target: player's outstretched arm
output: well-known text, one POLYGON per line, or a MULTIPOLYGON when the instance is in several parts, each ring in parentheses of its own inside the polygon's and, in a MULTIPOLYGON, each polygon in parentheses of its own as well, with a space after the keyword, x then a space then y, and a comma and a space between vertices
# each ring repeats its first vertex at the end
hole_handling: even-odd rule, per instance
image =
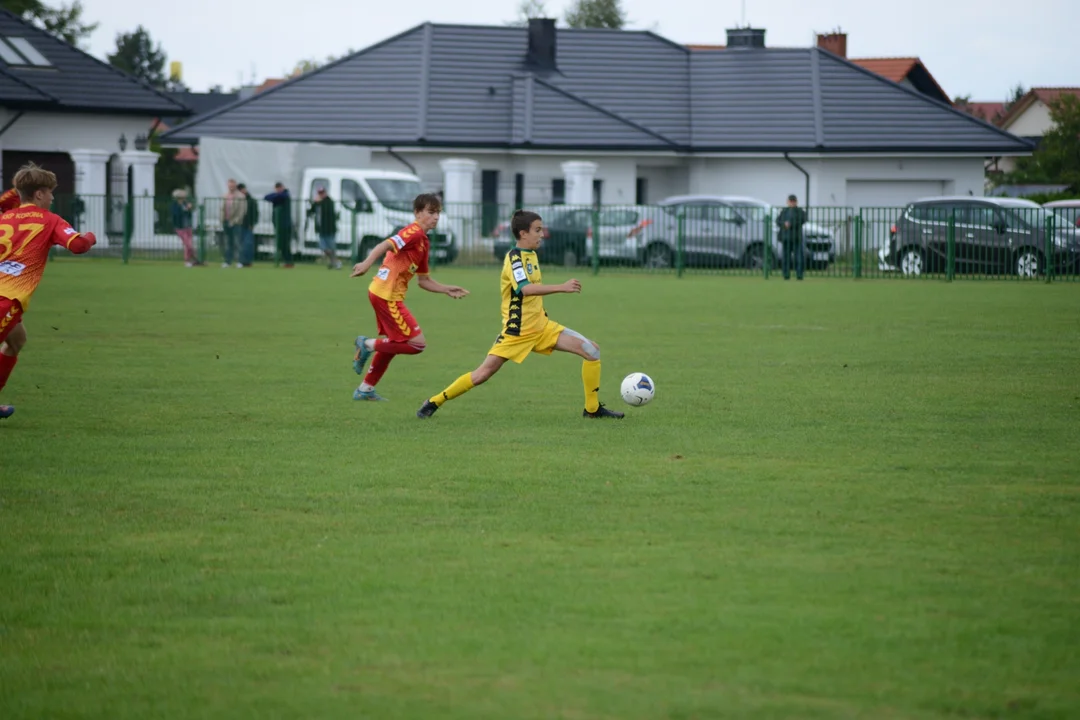
POLYGON ((379 257, 381 257, 394 248, 392 241, 386 240, 376 245, 365 259, 359 263, 355 264, 350 277, 356 277, 364 275, 371 267, 379 257))
POLYGON ((69 241, 65 247, 71 252, 75 254, 83 254, 89 251, 96 243, 96 236, 91 232, 87 232, 76 236, 69 241))
POLYGON ((445 285, 436 281, 428 275, 422 275, 418 277, 418 285, 425 290, 434 293, 446 294, 452 298, 457 299, 467 296, 470 292, 458 286, 445 285))
POLYGON ((543 295, 547 295, 561 293, 579 293, 581 290, 581 285, 579 281, 575 279, 571 279, 565 283, 558 285, 532 284, 525 285, 521 290, 521 294, 526 296, 543 295))

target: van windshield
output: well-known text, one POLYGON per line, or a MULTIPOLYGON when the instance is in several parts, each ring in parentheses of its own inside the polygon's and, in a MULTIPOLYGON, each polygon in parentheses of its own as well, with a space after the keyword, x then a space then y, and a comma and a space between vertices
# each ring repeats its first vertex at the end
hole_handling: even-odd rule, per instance
POLYGON ((421 193, 420 182, 413 180, 391 179, 368 179, 367 182, 381 204, 391 209, 412 211, 414 198, 421 193))

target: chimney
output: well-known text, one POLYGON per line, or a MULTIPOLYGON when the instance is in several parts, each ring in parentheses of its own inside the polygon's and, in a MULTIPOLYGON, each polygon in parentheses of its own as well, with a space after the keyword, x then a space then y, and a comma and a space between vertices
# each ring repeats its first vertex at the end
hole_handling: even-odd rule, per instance
POLYGON ((528 28, 528 52, 526 60, 527 65, 535 69, 552 71, 556 70, 556 31, 554 19, 530 18, 528 28))
POLYGON ((817 47, 844 58, 847 58, 847 34, 837 31, 825 35, 817 34, 817 47))
POLYGON ((765 48, 765 29, 755 29, 747 27, 743 28, 727 29, 727 49, 755 48, 765 48))

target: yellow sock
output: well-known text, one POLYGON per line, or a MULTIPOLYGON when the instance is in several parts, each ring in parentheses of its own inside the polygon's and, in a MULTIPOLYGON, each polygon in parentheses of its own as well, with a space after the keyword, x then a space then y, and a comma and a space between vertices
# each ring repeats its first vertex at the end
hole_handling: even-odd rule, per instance
POLYGON ((439 407, 448 400, 456 398, 470 390, 474 387, 470 372, 461 376, 443 391, 429 399, 439 407))
POLYGON ((582 368, 582 377, 585 393, 585 409, 589 412, 596 412, 599 407, 598 395, 600 386, 601 364, 599 360, 589 361, 583 361, 582 368))

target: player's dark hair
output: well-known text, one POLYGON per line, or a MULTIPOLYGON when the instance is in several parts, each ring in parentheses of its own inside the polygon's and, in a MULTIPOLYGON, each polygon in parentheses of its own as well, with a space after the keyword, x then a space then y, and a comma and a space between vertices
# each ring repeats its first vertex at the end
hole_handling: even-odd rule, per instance
POLYGON ((42 189, 51 190, 56 188, 57 180, 54 173, 45 169, 31 162, 22 167, 15 175, 13 179, 13 184, 23 202, 30 202, 37 191, 42 189))
POLYGON ((518 209, 513 215, 511 221, 511 230, 515 242, 521 239, 521 233, 528 232, 535 221, 542 220, 541 216, 533 211, 522 210, 518 209))
POLYGON ((416 214, 426 209, 432 212, 441 212, 442 208, 442 203, 438 195, 431 193, 425 193, 417 196, 414 200, 413 207, 416 214))

